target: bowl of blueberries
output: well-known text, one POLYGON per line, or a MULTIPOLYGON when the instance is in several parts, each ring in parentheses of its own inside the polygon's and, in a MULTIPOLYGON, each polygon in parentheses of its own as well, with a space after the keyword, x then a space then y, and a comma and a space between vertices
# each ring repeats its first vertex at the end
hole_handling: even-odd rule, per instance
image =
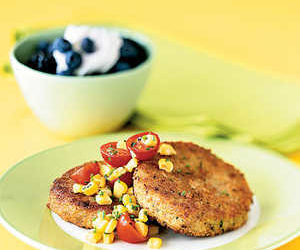
POLYGON ((63 28, 51 29, 39 32, 26 37, 15 45, 11 53, 11 64, 18 83, 28 105, 37 116, 50 130, 69 137, 78 137, 117 130, 126 122, 134 110, 138 99, 147 81, 152 64, 153 52, 152 42, 145 36, 130 30, 110 27, 79 25, 70 25, 63 28))

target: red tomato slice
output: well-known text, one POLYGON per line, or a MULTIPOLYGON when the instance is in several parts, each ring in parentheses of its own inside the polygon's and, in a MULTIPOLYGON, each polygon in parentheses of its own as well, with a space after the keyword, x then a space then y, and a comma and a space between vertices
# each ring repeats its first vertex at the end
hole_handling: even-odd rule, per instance
POLYGON ((137 159, 140 160, 148 160, 154 157, 158 150, 160 142, 159 136, 155 133, 151 132, 143 132, 130 137, 130 138, 127 139, 126 144, 127 148, 135 154, 137 159), (154 135, 156 138, 157 144, 154 146, 148 146, 141 141, 142 136, 144 136, 145 135, 154 135))
POLYGON ((133 173, 131 172, 127 172, 120 177, 114 180, 110 181, 108 181, 108 185, 113 189, 114 185, 115 182, 119 179, 127 184, 128 187, 131 187, 133 183, 133 173))
POLYGON ((145 242, 148 238, 141 235, 135 228, 135 222, 132 220, 131 219, 128 213, 123 213, 125 214, 122 214, 118 222, 117 227, 117 231, 118 237, 122 240, 126 242, 133 243, 138 243, 145 242))
POLYGON ((99 173, 100 169, 100 168, 97 162, 90 162, 86 163, 75 172, 71 175, 72 180, 79 184, 86 185, 90 180, 91 175, 95 175, 99 173))
POLYGON ((120 167, 126 165, 131 158, 130 152, 129 151, 125 149, 117 148, 117 142, 111 142, 106 144, 105 144, 100 147, 100 151, 103 158, 105 162, 115 168, 120 167))

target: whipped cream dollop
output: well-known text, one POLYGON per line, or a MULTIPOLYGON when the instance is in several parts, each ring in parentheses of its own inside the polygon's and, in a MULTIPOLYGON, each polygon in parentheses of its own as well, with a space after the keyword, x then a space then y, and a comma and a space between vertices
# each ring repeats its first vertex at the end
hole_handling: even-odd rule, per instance
MULTIPOLYGON (((110 29, 99 27, 85 26, 81 26, 69 25, 65 30, 64 35, 64 39, 71 43, 73 52, 74 51, 80 54, 82 60, 81 64, 73 73, 80 76, 85 75, 90 73, 99 72, 104 73, 110 70, 117 62, 120 57, 120 49, 123 44, 123 40, 118 32, 110 29), (81 44, 84 38, 90 38, 94 43, 95 47, 95 51, 91 53, 87 53, 81 49, 81 44)), ((57 50, 52 52, 57 64, 57 72, 61 72, 68 69, 66 62, 66 57, 65 53, 62 53, 57 50)))

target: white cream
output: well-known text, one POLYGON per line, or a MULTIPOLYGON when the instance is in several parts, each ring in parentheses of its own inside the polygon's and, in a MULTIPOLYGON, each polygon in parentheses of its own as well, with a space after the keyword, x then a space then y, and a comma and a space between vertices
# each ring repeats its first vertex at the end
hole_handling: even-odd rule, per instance
POLYGON ((53 56, 55 60, 57 65, 56 69, 56 73, 62 72, 67 70, 68 68, 67 64, 66 63, 66 55, 57 50, 54 50, 53 52, 53 56))
MULTIPOLYGON (((118 60, 120 56, 120 49, 123 43, 123 40, 118 32, 109 29, 103 28, 94 27, 86 26, 77 26, 71 25, 66 28, 64 35, 64 39, 68 40, 72 45, 73 50, 81 54, 82 60, 80 67, 75 70, 74 75, 84 75, 95 72, 99 72, 104 73, 108 71, 115 65, 118 60), (87 53, 81 50, 81 43, 83 39, 89 37, 94 43, 95 47, 95 51, 91 53, 87 53)), ((67 69, 65 61, 65 55, 57 51, 54 52, 54 57, 57 63, 57 73, 67 69)))

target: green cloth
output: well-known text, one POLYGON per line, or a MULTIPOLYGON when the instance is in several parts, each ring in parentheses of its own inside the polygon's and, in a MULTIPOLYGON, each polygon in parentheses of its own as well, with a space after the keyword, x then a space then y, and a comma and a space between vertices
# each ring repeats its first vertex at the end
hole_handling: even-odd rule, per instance
POLYGON ((136 126, 145 129, 172 131, 177 131, 210 137, 220 137, 254 143, 271 148, 283 153, 288 153, 300 149, 300 82, 293 82, 283 78, 276 77, 242 67, 242 66, 212 57, 171 41, 155 37, 153 39, 156 46, 156 59, 151 77, 138 105, 138 112, 131 122, 136 126))

